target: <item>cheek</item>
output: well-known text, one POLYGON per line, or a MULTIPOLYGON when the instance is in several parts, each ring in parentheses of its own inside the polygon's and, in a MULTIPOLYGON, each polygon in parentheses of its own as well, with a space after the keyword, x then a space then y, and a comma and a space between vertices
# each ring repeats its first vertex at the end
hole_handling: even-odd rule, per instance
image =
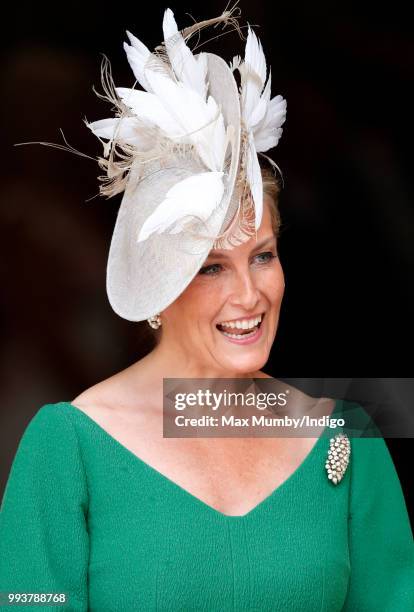
POLYGON ((283 270, 280 264, 268 270, 261 275, 260 288, 263 293, 271 304, 276 307, 280 305, 284 294, 285 282, 283 270))
MULTIPOLYGON (((229 278, 224 274, 216 278, 208 278, 196 277, 183 293, 179 297, 176 301, 173 306, 182 321, 183 317, 188 321, 192 321, 197 320, 201 326, 204 323, 210 323, 212 319, 216 318, 218 313, 228 298, 229 290, 229 278)), ((266 269, 261 269, 256 278, 257 287, 261 293, 269 302, 271 306, 279 307, 283 297, 285 284, 283 270, 279 260, 277 260, 277 263, 266 269)))
POLYGON ((188 320, 193 321, 197 320, 201 325, 205 322, 210 322, 212 318, 216 317, 218 309, 224 294, 225 284, 215 279, 202 279, 196 278, 189 286, 179 297, 176 301, 179 312, 185 316, 188 320))

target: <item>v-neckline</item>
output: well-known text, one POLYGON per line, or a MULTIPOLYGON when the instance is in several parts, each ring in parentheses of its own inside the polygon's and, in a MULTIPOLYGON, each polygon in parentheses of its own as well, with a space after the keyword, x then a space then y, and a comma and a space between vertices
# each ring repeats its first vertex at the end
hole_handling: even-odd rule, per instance
MULTIPOLYGON (((256 514, 264 508, 276 497, 291 486, 294 481, 302 475, 311 464, 314 457, 318 456, 319 452, 319 448, 326 437, 326 433, 329 427, 325 426, 322 433, 300 464, 295 469, 286 479, 275 488, 262 500, 246 513, 242 515, 228 515, 218 510, 201 499, 158 470, 142 459, 113 436, 96 421, 82 410, 69 401, 64 401, 59 403, 69 406, 76 414, 85 419, 94 427, 101 432, 101 435, 122 452, 149 473, 156 477, 182 495, 186 497, 206 511, 210 512, 224 520, 238 521, 245 520, 256 514)), ((333 409, 329 416, 331 417, 336 414, 342 400, 337 399, 333 409)))

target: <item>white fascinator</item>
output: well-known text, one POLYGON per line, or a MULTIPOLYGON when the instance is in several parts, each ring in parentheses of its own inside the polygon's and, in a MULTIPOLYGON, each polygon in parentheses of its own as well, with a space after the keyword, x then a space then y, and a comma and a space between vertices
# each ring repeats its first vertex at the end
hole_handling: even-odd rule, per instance
POLYGON ((132 88, 115 87, 107 62, 102 65, 102 80, 107 98, 113 103, 116 116, 86 124, 104 145, 104 154, 97 159, 105 173, 99 191, 108 197, 124 192, 116 221, 108 255, 106 288, 110 304, 118 315, 130 321, 141 321, 154 316, 173 302, 190 283, 213 248, 230 249, 253 236, 261 223, 263 208, 263 186, 258 154, 277 146, 286 116, 286 100, 279 95, 271 99, 271 73, 267 74, 266 62, 261 44, 252 29, 248 28, 244 59, 236 55, 229 64, 218 55, 206 52, 194 53, 187 44, 193 35, 206 27, 230 23, 240 31, 234 8, 218 17, 197 23, 179 31, 172 10, 166 9, 163 21, 163 41, 152 53, 143 42, 127 31, 129 44, 123 43, 127 58, 136 80, 132 88))

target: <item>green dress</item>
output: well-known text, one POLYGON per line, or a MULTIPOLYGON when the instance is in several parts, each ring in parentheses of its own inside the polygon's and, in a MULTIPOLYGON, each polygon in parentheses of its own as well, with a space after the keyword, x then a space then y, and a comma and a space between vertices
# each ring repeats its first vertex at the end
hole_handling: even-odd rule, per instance
MULTIPOLYGON (((23 605, 14 609, 109 612, 186 611, 329 612, 414 612, 414 545, 405 500, 391 456, 383 438, 351 438, 351 459, 342 480, 336 486, 327 477, 325 465, 330 439, 326 434, 320 437, 300 466, 270 495, 244 516, 229 516, 215 510, 134 455, 91 418, 68 401, 43 405, 30 421, 20 441, 9 476, 0 511, 0 592, 5 593, 64 593, 66 605, 23 605)), ((334 414, 338 417, 347 402, 338 399, 334 414)), ((10 606, 0 605, 1 610, 13 610, 10 606)))

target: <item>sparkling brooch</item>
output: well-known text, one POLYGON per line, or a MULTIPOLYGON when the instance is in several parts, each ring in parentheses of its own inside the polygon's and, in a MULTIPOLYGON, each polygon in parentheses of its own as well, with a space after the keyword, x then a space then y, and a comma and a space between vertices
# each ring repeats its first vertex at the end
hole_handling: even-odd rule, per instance
POLYGON ((330 439, 330 447, 328 453, 328 457, 325 466, 327 471, 328 479, 330 479, 333 484, 338 484, 342 479, 348 465, 351 449, 350 441, 345 433, 338 433, 335 437, 330 439))

